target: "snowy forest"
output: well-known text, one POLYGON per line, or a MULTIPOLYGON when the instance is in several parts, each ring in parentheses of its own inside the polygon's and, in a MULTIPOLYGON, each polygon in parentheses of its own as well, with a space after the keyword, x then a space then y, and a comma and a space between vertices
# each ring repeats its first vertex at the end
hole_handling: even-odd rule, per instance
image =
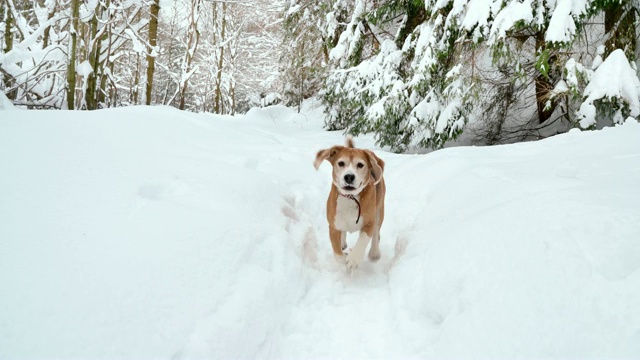
POLYGON ((0 360, 101 359, 233 360, 240 359, 640 359, 640 0, 0 0, 0 360))
POLYGON ((411 148, 438 148, 465 132, 472 144, 496 144, 543 138, 577 127, 588 129, 622 122, 640 116, 640 82, 638 78, 640 1, 592 0, 249 0, 212 1, 198 0, 0 0, 0 89, 15 106, 31 109, 70 109, 87 110, 143 104, 172 106, 183 110, 224 114, 244 113, 253 107, 280 103, 298 108, 305 98, 320 97, 325 110, 325 129, 374 134, 377 144, 398 152, 411 148))

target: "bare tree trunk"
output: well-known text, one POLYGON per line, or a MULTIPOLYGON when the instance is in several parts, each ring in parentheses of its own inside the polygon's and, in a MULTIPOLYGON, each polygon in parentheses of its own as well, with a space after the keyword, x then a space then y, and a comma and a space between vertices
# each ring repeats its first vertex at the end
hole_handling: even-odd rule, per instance
POLYGON ((4 40, 5 46, 3 50, 5 54, 13 49, 13 37, 12 28, 15 21, 13 17, 9 8, 10 5, 5 1, 4 7, 5 5, 4 11, 6 18, 5 25, 4 40))
POLYGON ((70 25, 71 27, 70 50, 68 55, 67 78, 67 105, 69 110, 75 109, 75 98, 76 76, 76 63, 77 41, 77 32, 79 12, 79 0, 71 0, 71 21, 70 25))
POLYGON ((300 113, 301 111, 301 104, 303 100, 304 96, 304 90, 305 74, 306 70, 304 64, 305 66, 305 59, 306 55, 305 51, 306 39, 303 39, 301 44, 300 63, 299 72, 300 70, 299 87, 299 93, 297 99, 297 112, 300 113))
MULTIPOLYGON (((5 46, 3 50, 4 53, 7 53, 13 49, 13 36, 12 29, 14 25, 15 21, 13 18, 9 4, 5 1, 5 5, 4 11, 6 18, 5 25, 4 40, 5 46)), ((9 78, 7 73, 3 78, 4 85, 7 98, 12 101, 16 99, 17 95, 17 89, 10 91, 6 91, 12 87, 14 82, 12 78, 9 78)))
POLYGON ((544 122, 550 118, 553 111, 555 107, 552 103, 547 109, 547 103, 549 100, 549 92, 553 89, 553 85, 542 75, 538 75, 535 79, 536 102, 539 120, 540 124, 544 123, 544 122))
MULTIPOLYGON (((107 0, 105 6, 107 13, 107 18, 108 24, 105 24, 106 29, 104 34, 99 41, 101 42, 105 40, 109 40, 108 41, 106 52, 103 63, 101 61, 100 72, 100 81, 98 97, 98 103, 107 103, 106 98, 106 87, 108 79, 104 69, 109 67, 109 60, 111 53, 112 44, 112 40, 111 27, 112 29, 111 15, 113 10, 110 7, 111 1, 107 0)), ((97 55, 98 61, 101 57, 101 50, 97 55)))
POLYGON ((330 62, 329 53, 329 49, 327 44, 327 40, 324 38, 322 38, 323 42, 322 48, 323 52, 324 59, 325 63, 329 63, 330 62))
POLYGON ((155 68, 155 56, 151 56, 153 51, 154 53, 157 42, 158 15, 160 8, 159 0, 153 0, 150 9, 149 38, 149 47, 147 57, 147 72, 146 93, 146 97, 145 104, 150 105, 151 103, 153 86, 153 80, 155 68))
POLYGON ((231 109, 230 113, 231 115, 235 115, 236 104, 235 87, 235 79, 230 86, 231 109))
MULTIPOLYGON (((118 104, 117 99, 118 101, 117 87, 115 86, 114 85, 112 81, 110 81, 110 89, 109 94, 110 92, 109 101, 109 107, 114 107, 118 104)), ((110 75, 114 73, 114 62, 110 62, 109 67, 110 71, 110 75)))
MULTIPOLYGON (((215 100, 215 104, 214 113, 221 113, 222 110, 221 105, 221 96, 222 98, 221 89, 221 83, 223 62, 224 50, 224 46, 220 46, 220 53, 218 61, 217 78, 216 83, 215 100)), ((224 44, 225 38, 226 16, 226 3, 222 3, 222 23, 220 43, 224 44)))
POLYGON ((96 95, 97 87, 97 77, 99 64, 100 44, 100 40, 96 38, 98 30, 98 12, 101 8, 99 3, 96 8, 96 12, 90 22, 90 37, 91 41, 94 41, 93 47, 89 49, 88 60, 94 70, 89 76, 87 80, 86 105, 88 110, 93 110, 97 109, 97 99, 96 95))
MULTIPOLYGON (((174 69, 173 53, 174 47, 174 37, 175 39, 174 31, 176 26, 175 17, 173 17, 170 24, 168 52, 167 56, 169 69, 165 87, 165 93, 161 104, 170 105, 173 101, 175 97, 175 93, 171 99, 169 99, 169 94, 173 84, 171 80, 171 75, 174 69)), ((176 3, 174 3, 172 10, 176 11, 175 10, 176 3)))
POLYGON ((138 103, 139 88, 140 72, 140 57, 139 53, 136 53, 136 66, 134 76, 133 92, 132 103, 133 104, 137 105, 138 103))
POLYGON ((187 36, 188 36, 187 48, 183 62, 183 82, 182 87, 180 90, 180 98, 179 109, 184 111, 186 103, 186 97, 189 78, 192 71, 191 65, 198 46, 200 34, 198 30, 198 23, 200 7, 200 0, 193 0, 190 15, 190 23, 187 36))
MULTIPOLYGON (((43 49, 47 47, 49 44, 50 32, 51 26, 49 26, 44 30, 43 39, 43 49)), ((56 3, 54 3, 53 8, 48 8, 48 19, 46 20, 50 20, 54 16, 56 3)), ((45 7, 46 5, 46 1, 44 5, 45 7)))

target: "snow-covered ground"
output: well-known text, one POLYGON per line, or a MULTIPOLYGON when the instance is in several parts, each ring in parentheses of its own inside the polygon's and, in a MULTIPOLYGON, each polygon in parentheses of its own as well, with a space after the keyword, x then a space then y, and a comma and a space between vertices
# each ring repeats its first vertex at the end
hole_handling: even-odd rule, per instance
MULTIPOLYGON (((399 155, 375 150, 386 162, 386 215, 381 234, 382 260, 366 264, 351 274, 332 257, 325 217, 325 201, 330 185, 330 165, 325 162, 317 173, 311 165, 317 150, 344 142, 342 133, 321 131, 321 113, 308 109, 301 116, 281 106, 258 110, 237 118, 187 113, 164 107, 133 107, 90 112, 4 110, 0 115, 0 359, 202 359, 425 358, 640 358, 640 125, 632 123, 595 132, 573 132, 537 142, 502 146, 452 148, 423 155, 399 155)), ((373 139, 360 136, 355 144, 373 149, 373 139)))

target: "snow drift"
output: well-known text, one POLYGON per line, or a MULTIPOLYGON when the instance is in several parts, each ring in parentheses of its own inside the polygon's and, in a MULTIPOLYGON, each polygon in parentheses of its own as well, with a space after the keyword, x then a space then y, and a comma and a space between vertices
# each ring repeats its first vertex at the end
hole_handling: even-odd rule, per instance
MULTIPOLYGON (((235 359, 240 358, 437 358, 474 357, 583 358, 640 357, 640 126, 633 122, 596 132, 572 132, 542 141, 503 146, 452 148, 425 155, 398 155, 375 150, 386 161, 387 207, 381 234, 382 260, 366 264, 351 275, 332 259, 323 205, 330 186, 330 166, 325 163, 316 173, 312 163, 316 150, 344 142, 341 132, 322 132, 320 114, 309 110, 303 116, 281 107, 255 110, 240 118, 190 114, 163 107, 136 107, 90 112, 0 111, 0 320, 0 359, 99 358, 235 359)), ((372 148, 373 139, 360 136, 355 145, 372 148)))

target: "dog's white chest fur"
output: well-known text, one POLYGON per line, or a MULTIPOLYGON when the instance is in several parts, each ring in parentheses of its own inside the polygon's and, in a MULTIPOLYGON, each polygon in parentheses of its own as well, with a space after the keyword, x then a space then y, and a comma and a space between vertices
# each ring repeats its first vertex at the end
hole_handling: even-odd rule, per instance
MULTIPOLYGON (((358 204, 352 199, 342 196, 338 196, 336 212, 334 224, 336 229, 343 231, 352 232, 359 231, 362 227, 362 218, 356 223, 358 219, 359 209, 358 204)), ((354 197, 359 201, 359 195, 354 197)))

